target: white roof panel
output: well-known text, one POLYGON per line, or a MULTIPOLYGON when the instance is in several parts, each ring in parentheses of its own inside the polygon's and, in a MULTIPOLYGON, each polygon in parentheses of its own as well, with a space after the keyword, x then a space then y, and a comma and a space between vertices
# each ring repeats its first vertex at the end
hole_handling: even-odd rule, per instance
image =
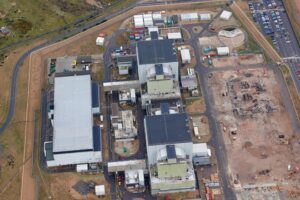
POLYGON ((93 149, 92 115, 91 84, 91 79, 89 74, 87 75, 68 76, 62 77, 55 77, 54 102, 54 124, 53 147, 53 152, 72 151, 76 150, 89 149, 93 149))
POLYGON ((190 52, 189 49, 183 49, 180 51, 181 53, 182 60, 191 60, 190 52))
POLYGON ((232 12, 224 10, 221 14, 220 17, 222 19, 227 20, 232 16, 232 12))
POLYGON ((175 32, 173 33, 168 33, 167 37, 168 35, 168 39, 182 39, 182 36, 180 32, 175 32))
POLYGON ((181 14, 181 20, 197 20, 198 18, 198 13, 185 13, 181 14))

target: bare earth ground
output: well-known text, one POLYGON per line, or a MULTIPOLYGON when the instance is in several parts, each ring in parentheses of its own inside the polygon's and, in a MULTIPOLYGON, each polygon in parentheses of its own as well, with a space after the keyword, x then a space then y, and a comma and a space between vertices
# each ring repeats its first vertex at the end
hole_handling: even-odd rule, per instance
MULTIPOLYGON (((13 118, 10 124, 0 138, 0 164, 1 168, 0 177, 0 199, 19 199, 20 195, 20 184, 15 184, 20 182, 21 178, 22 164, 23 160, 24 140, 24 133, 26 118, 26 109, 28 74, 28 63, 29 59, 27 59, 24 65, 20 69, 17 84, 16 100, 15 111, 13 118), (7 156, 12 155, 14 158, 14 166, 9 166, 7 162, 7 156)), ((5 109, 5 116, 8 108, 8 97, 10 90, 12 70, 16 61, 16 57, 18 57, 25 51, 33 47, 35 45, 28 45, 28 46, 20 48, 10 53, 6 59, 3 67, 0 67, 0 78, 1 82, 0 86, 1 90, 1 99, 5 99, 5 107, 1 107, 1 120, 4 120, 3 115, 5 109)), ((27 162, 30 162, 30 158, 27 162)))
POLYGON ((132 141, 115 142, 114 148, 115 148, 114 152, 122 157, 128 157, 133 155, 136 154, 139 149, 139 140, 136 139, 132 141), (126 152, 123 151, 125 150, 126 152))
POLYGON ((224 57, 214 58, 212 59, 213 65, 213 66, 219 68, 226 67, 230 66, 229 67, 236 65, 236 64, 241 65, 250 65, 261 64, 264 62, 264 58, 262 54, 247 54, 249 55, 234 56, 224 57))
MULTIPOLYGON (((210 81, 219 122, 222 130, 227 152, 229 165, 229 172, 232 178, 239 181, 243 186, 249 184, 255 184, 276 183, 280 184, 288 183, 289 189, 300 181, 300 174, 297 170, 296 174, 292 174, 293 170, 300 165, 299 152, 300 154, 300 146, 297 141, 299 140, 299 133, 293 132, 289 117, 283 105, 278 87, 273 72, 262 69, 257 69, 253 70, 241 70, 238 75, 236 71, 218 72, 214 73, 210 81), (259 100, 256 102, 270 102, 270 104, 275 110, 270 113, 265 112, 247 115, 246 117, 237 116, 233 114, 233 102, 237 101, 245 93, 252 94, 254 99, 259 100), (238 81, 247 81, 252 85, 258 82, 263 85, 266 91, 258 93, 254 91, 253 86, 248 89, 239 89, 241 82, 238 81), (226 81, 236 77, 236 85, 233 87, 237 93, 235 94, 226 89, 226 81), (253 75, 247 78, 244 74, 246 72, 253 75), (236 129, 237 134, 233 135, 231 131, 236 129), (289 163, 291 166, 291 171, 287 171, 289 163), (269 170, 267 172, 262 170, 269 170)), ((252 102, 245 102, 241 101, 240 107, 246 109, 252 102)))
POLYGON ((189 114, 195 114, 204 113, 206 109, 204 99, 202 98, 197 98, 196 100, 192 100, 192 101, 187 103, 186 108, 186 112, 189 114))

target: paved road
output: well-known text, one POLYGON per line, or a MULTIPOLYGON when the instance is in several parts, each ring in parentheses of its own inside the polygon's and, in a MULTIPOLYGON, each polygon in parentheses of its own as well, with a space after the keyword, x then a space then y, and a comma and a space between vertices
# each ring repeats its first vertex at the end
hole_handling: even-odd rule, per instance
MULTIPOLYGON (((200 56, 199 45, 198 38, 202 35, 204 31, 208 30, 208 28, 213 19, 207 24, 202 26, 203 30, 199 33, 194 33, 192 29, 192 25, 183 26, 189 33, 191 38, 187 42, 193 47, 195 55, 196 61, 196 70, 200 78, 200 83, 202 91, 203 96, 206 104, 206 112, 204 113, 207 117, 209 121, 210 128, 212 135, 210 142, 210 146, 211 145, 215 148, 216 152, 221 183, 223 190, 225 200, 226 199, 234 200, 236 197, 234 191, 230 187, 230 183, 228 178, 227 167, 228 165, 226 152, 224 143, 222 135, 219 130, 219 126, 216 120, 216 114, 213 107, 212 100, 212 96, 208 88, 210 88, 207 82, 207 76, 213 69, 203 66, 200 56)), ((216 19, 222 11, 215 17, 216 19)))

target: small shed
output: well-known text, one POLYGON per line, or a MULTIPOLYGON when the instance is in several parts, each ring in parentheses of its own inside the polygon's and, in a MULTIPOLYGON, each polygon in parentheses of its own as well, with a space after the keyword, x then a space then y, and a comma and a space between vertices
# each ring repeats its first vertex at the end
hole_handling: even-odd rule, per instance
POLYGON ((95 188, 95 192, 96 196, 104 196, 105 194, 105 186, 103 185, 96 185, 95 188))
POLYGON ((182 63, 187 64, 185 63, 190 63, 191 61, 191 57, 189 49, 184 49, 180 50, 181 53, 182 63))
POLYGON ((230 52, 229 47, 217 47, 217 54, 220 56, 224 56, 229 55, 230 52))
POLYGON ((80 172, 78 173, 83 172, 87 172, 88 170, 88 164, 79 164, 77 165, 76 166, 76 172, 80 172))
POLYGON ((105 38, 103 37, 97 37, 96 41, 96 45, 99 46, 103 46, 104 44, 105 38))
POLYGON ((220 17, 221 19, 225 20, 229 20, 232 15, 232 12, 224 10, 221 14, 220 17))
POLYGON ((209 13, 203 13, 199 14, 199 16, 200 20, 204 20, 202 21, 207 20, 211 20, 211 14, 209 13))

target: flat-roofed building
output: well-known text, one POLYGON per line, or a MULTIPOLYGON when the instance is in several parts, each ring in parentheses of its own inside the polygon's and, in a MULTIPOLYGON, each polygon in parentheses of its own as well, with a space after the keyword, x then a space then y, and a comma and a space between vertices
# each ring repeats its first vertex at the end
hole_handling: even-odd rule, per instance
POLYGON ((192 163, 193 147, 190 131, 189 132, 188 118, 186 113, 170 113, 167 106, 161 106, 163 107, 160 115, 146 116, 144 120, 146 139, 149 172, 151 187, 151 194, 153 195, 163 193, 168 193, 190 191, 195 191, 195 181, 196 181, 192 163))
POLYGON ((48 167, 55 167, 67 165, 72 165, 92 163, 98 163, 102 161, 101 140, 101 131, 99 126, 93 126, 92 95, 92 88, 91 77, 89 73, 64 73, 61 75, 58 74, 55 78, 54 89, 54 108, 53 131, 53 141, 48 143, 44 151, 49 150, 48 154, 52 151, 53 156, 48 155, 47 164, 48 167))
POLYGON ((138 42, 137 47, 137 57, 138 71, 139 79, 140 83, 145 83, 147 80, 147 71, 151 68, 158 64, 160 64, 164 67, 166 67, 170 68, 174 79, 178 81, 178 62, 173 40, 166 39, 164 40, 156 40, 144 41, 138 42))

